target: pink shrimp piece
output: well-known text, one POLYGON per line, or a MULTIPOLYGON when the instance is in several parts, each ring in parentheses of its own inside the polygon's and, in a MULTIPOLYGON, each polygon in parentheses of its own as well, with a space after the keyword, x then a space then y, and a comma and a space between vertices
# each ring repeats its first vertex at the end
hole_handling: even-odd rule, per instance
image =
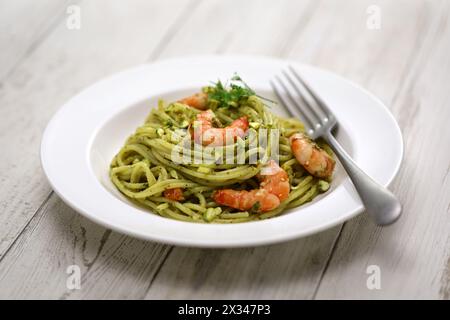
POLYGON ((194 136, 194 141, 199 144, 207 146, 222 146, 231 140, 235 141, 237 137, 244 137, 249 126, 249 123, 246 117, 242 117, 238 119, 233 121, 230 125, 224 128, 214 128, 212 124, 214 114, 211 110, 207 110, 202 112, 198 114, 194 123, 194 128, 193 132, 194 136))
POLYGON ((164 190, 163 194, 165 198, 175 201, 180 201, 184 200, 183 194, 183 190, 180 188, 171 188, 173 189, 168 189, 164 190))
POLYGON ((302 133, 296 133, 290 137, 291 149, 298 162, 311 174, 315 176, 320 178, 329 179, 332 175, 335 165, 335 161, 326 151, 322 149, 312 141, 309 137, 302 133))
POLYGON ((233 208, 244 211, 252 209, 258 203, 260 212, 266 212, 274 209, 278 207, 282 201, 288 198, 290 190, 290 186, 287 173, 275 163, 272 159, 261 171, 258 177, 260 181, 260 188, 248 191, 244 190, 223 189, 217 191, 213 194, 213 198, 216 203, 233 208))
POLYGON ((206 110, 207 108, 208 96, 206 93, 200 92, 202 93, 197 93, 191 96, 187 97, 184 98, 178 101, 179 102, 200 110, 206 110))

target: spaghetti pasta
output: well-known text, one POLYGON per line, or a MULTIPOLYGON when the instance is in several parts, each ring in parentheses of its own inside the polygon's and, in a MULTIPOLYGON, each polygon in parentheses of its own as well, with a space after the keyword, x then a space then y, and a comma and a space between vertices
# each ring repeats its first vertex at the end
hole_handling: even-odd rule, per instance
POLYGON ((144 124, 131 135, 111 163, 110 178, 119 191, 132 201, 153 211, 164 217, 185 221, 208 223, 235 223, 270 218, 278 215, 284 210, 302 205, 328 189, 329 181, 318 179, 310 174, 298 163, 291 149, 289 138, 292 134, 304 131, 303 124, 298 120, 279 117, 270 112, 262 99, 249 90, 244 94, 221 100, 218 90, 229 91, 223 87, 207 87, 202 90, 209 97, 208 106, 214 113, 216 126, 225 128, 235 120, 245 116, 250 126, 246 137, 238 137, 230 143, 212 148, 196 144, 191 137, 192 128, 196 118, 201 111, 179 102, 166 104, 161 100, 156 108, 151 111, 144 124), (220 189, 252 190, 259 187, 258 175, 266 162, 275 157, 288 176, 290 188, 289 196, 275 209, 265 212, 260 212, 255 208, 251 210, 243 211, 220 205, 214 201, 213 193, 220 189), (181 188, 183 192, 182 200, 176 201, 164 196, 164 190, 181 188), (260 143, 264 135, 267 141, 264 145, 260 143))

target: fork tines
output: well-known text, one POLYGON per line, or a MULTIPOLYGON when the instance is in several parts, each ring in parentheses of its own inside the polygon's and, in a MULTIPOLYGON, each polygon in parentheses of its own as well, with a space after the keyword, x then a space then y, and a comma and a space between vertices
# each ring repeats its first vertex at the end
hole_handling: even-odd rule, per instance
POLYGON ((315 138, 323 133, 324 126, 330 128, 334 119, 332 114, 329 109, 319 95, 305 82, 300 74, 293 66, 289 65, 286 69, 282 70, 281 75, 276 75, 271 82, 271 86, 282 103, 284 104, 291 116, 299 117, 304 120, 307 131, 307 133, 315 138))

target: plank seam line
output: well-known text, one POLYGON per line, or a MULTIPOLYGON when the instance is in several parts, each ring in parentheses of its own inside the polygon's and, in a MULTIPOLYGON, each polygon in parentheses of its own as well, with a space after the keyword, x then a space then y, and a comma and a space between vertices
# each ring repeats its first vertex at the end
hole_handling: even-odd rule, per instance
POLYGON ((151 279, 143 297, 141 299, 145 298, 150 290, 154 282, 168 258, 174 248, 174 246, 169 246, 169 248, 166 254, 161 262, 157 268, 151 279))
POLYGON ((22 235, 29 226, 36 216, 44 207, 49 201, 51 197, 54 193, 53 189, 44 200, 38 208, 20 231, 15 237, 15 238, 0 257, 0 264, 22 235))
POLYGON ((335 252, 336 252, 337 246, 341 237, 344 228, 346 224, 346 222, 344 222, 341 226, 341 227, 334 241, 327 260, 321 273, 318 281, 316 287, 312 296, 312 300, 315 300, 319 290, 324 277, 328 269, 335 252))
MULTIPOLYGON (((413 67, 411 68, 405 67, 405 71, 401 77, 401 82, 399 87, 393 97, 391 103, 392 107, 396 104, 401 92, 403 93, 406 87, 412 86, 411 82, 412 74, 414 75, 418 72, 417 67, 418 62, 419 62, 424 54, 425 49, 413 54, 411 54, 408 58, 409 61, 411 61, 409 65, 413 67)), ((331 252, 320 277, 312 298, 315 300, 325 275, 328 270, 329 266, 334 255, 338 244, 342 234, 346 222, 344 222, 333 245, 331 252)), ((425 33, 425 39, 423 42, 427 41, 430 35, 433 28, 433 26, 429 27, 425 33)), ((426 46, 422 46, 423 49, 426 46)))
MULTIPOLYGON (((50 199, 54 192, 52 189, 49 194, 34 213, 30 218, 11 243, 6 249, 3 254, 0 255, 0 264, 5 257, 25 231, 30 224, 34 219, 38 213, 42 210, 45 205, 50 199)), ((46 32, 40 37, 41 41, 38 41, 27 50, 27 54, 22 57, 18 63, 8 73, 8 75, 12 74, 20 63, 22 63, 34 50, 38 48, 40 44, 44 41, 46 37, 50 35, 53 30, 53 27, 56 27, 57 23, 62 15, 59 15, 57 19, 49 26, 46 32)), ((161 53, 168 42, 163 40, 170 40, 173 36, 176 31, 171 29, 178 27, 183 24, 179 24, 178 21, 186 21, 186 19, 183 20, 182 18, 188 9, 192 9, 189 3, 179 16, 175 19, 175 23, 171 26, 166 34, 157 46, 161 53), (170 36, 165 36, 169 33, 174 33, 170 36)), ((197 8, 200 2, 194 1, 197 5, 195 5, 194 10, 197 8)), ((153 51, 159 54, 157 50, 153 51)), ((80 3, 81 1, 76 2, 80 3)), ((149 57, 152 58, 152 55, 149 57)), ((170 249, 168 253, 170 253, 170 249)), ((3 78, 6 79, 7 77, 3 78)))

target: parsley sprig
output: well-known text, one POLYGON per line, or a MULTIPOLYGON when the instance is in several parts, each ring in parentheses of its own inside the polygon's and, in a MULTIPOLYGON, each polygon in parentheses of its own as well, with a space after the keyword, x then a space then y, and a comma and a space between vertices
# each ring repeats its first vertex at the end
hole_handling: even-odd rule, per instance
POLYGON ((214 84, 214 86, 205 88, 208 95, 208 99, 211 103, 216 104, 217 107, 232 107, 236 108, 239 107, 240 103, 251 96, 257 96, 263 100, 268 101, 274 103, 274 101, 260 96, 256 94, 254 90, 249 87, 246 82, 243 81, 240 76, 235 73, 228 83, 224 85, 220 80, 214 84))

